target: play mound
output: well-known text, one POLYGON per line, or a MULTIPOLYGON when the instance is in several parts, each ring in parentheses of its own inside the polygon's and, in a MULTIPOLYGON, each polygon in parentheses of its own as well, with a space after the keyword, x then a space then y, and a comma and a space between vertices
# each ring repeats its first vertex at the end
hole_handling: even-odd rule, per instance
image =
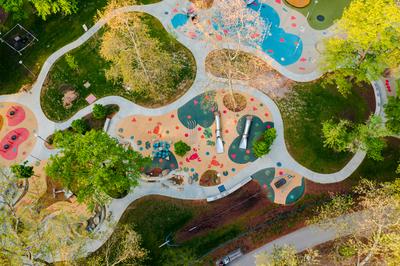
POLYGON ((297 8, 303 8, 309 5, 311 1, 309 0, 286 0, 287 3, 297 8))
POLYGON ((191 2, 198 8, 203 9, 207 9, 212 7, 214 0, 190 0, 190 2, 191 2))

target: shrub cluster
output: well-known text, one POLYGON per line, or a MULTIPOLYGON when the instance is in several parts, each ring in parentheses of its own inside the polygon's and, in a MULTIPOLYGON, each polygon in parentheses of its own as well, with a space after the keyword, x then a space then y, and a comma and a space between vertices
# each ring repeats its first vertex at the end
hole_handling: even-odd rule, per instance
POLYGON ((261 157, 269 153, 274 140, 275 140, 276 136, 276 129, 274 128, 270 128, 272 129, 267 129, 259 140, 255 141, 252 148, 253 148, 253 152, 256 157, 261 157))

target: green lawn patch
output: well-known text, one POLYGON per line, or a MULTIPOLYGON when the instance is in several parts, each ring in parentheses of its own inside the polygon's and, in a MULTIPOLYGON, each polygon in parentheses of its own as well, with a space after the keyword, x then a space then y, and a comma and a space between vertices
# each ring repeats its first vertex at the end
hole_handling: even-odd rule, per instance
POLYGON ((383 161, 375 161, 369 158, 365 158, 363 162, 357 170, 352 176, 352 179, 358 180, 360 177, 381 182, 385 182, 392 181, 400 176, 399 174, 396 174, 396 170, 399 164, 400 160, 400 139, 392 137, 385 138, 387 144, 386 148, 382 152, 384 159, 383 161))
POLYGON ((145 197, 134 202, 125 212, 119 223, 122 224, 127 224, 133 227, 142 237, 143 247, 150 251, 150 258, 146 264, 149 265, 161 265, 161 255, 164 249, 160 249, 158 246, 165 242, 167 235, 175 232, 191 219, 198 210, 193 206, 174 200, 164 199, 158 199, 154 197, 150 199, 145 197))
POLYGON ((323 30, 333 25, 336 20, 341 18, 343 12, 346 7, 350 4, 351 0, 317 0, 319 1, 312 0, 310 4, 303 8, 297 8, 291 5, 285 0, 285 4, 290 8, 295 9, 306 17, 308 16, 307 20, 308 20, 309 25, 313 28, 317 30, 323 30))
POLYGON ((189 89, 195 77, 195 61, 193 56, 190 51, 181 44, 168 33, 157 19, 149 15, 143 15, 143 21, 148 24, 151 30, 150 33, 152 37, 159 39, 162 45, 168 52, 180 54, 185 57, 187 64, 183 65, 176 86, 176 94, 166 100, 166 102, 157 102, 150 99, 145 99, 123 88, 122 84, 118 83, 114 83, 106 79, 104 69, 109 68, 109 63, 102 58, 99 54, 100 37, 103 32, 101 31, 95 35, 87 42, 70 53, 75 59, 79 69, 75 71, 69 67, 64 56, 54 64, 52 69, 49 74, 48 81, 42 91, 41 100, 42 109, 48 118, 54 121, 61 121, 66 120, 82 108, 89 104, 84 99, 90 94, 94 94, 98 99, 110 95, 116 95, 124 97, 141 105, 149 107, 156 107, 164 105, 177 99, 185 92, 189 89), (65 91, 62 89, 66 87, 74 89, 79 95, 70 108, 64 108, 62 99, 65 91), (83 86, 87 80, 91 85, 88 89, 83 86))
POLYGON ((283 118, 285 130, 285 141, 288 149, 291 154, 299 163, 312 170, 323 173, 331 173, 340 170, 351 158, 353 154, 349 153, 337 153, 330 149, 323 146, 322 127, 322 122, 329 119, 348 119, 354 122, 364 122, 368 117, 371 111, 367 102, 360 93, 373 93, 371 87, 367 85, 360 88, 356 87, 352 90, 351 94, 346 98, 338 93, 336 87, 331 85, 325 86, 321 85, 322 79, 316 82, 299 84, 295 85, 291 93, 278 102, 283 118))
MULTIPOLYGON (((1 32, 5 33, 17 23, 19 23, 36 36, 40 42, 35 42, 34 45, 26 49, 20 57, 19 55, 4 44, 0 44, 0 94, 8 94, 17 92, 23 85, 33 83, 37 76, 45 60, 53 53, 65 45, 75 40, 84 33, 82 26, 84 23, 90 28, 94 23, 94 17, 97 13, 97 10, 101 10, 107 3, 107 0, 78 0, 78 9, 77 13, 68 16, 58 15, 49 16, 45 22, 33 13, 33 9, 28 5, 27 7, 28 17, 20 21, 15 21, 10 18, 7 20, 5 25, 0 25, 1 32), (34 77, 17 62, 21 59, 24 63, 35 75, 34 77)), ((158 2, 158 0, 138 0, 138 4, 148 4, 158 2)))

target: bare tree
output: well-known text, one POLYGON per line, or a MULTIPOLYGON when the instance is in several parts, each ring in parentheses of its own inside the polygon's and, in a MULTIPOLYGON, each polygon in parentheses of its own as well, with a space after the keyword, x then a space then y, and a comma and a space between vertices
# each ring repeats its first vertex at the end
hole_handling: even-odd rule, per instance
POLYGON ((398 244, 400 240, 400 181, 397 180, 391 183, 377 184, 367 180, 363 180, 355 189, 355 195, 358 200, 353 200, 349 197, 335 196, 332 202, 321 207, 317 210, 319 214, 309 222, 315 223, 319 223, 326 227, 335 227, 340 232, 351 232, 350 237, 337 239, 330 255, 331 260, 340 263, 344 259, 350 260, 350 264, 362 266, 365 265, 387 265, 400 260, 400 247, 398 244), (337 219, 331 220, 328 219, 351 212, 359 211, 363 211, 362 216, 358 215, 351 216, 351 220, 344 219, 339 223, 337 219), (345 247, 348 254, 345 259, 341 251, 345 247))
MULTIPOLYGON (((102 37, 100 51, 100 55, 105 59, 111 62, 111 66, 106 72, 106 77, 111 80, 117 83, 122 81, 126 88, 143 97, 150 97, 157 100, 173 95, 176 90, 176 81, 183 66, 183 57, 178 53, 171 53, 166 50, 158 39, 150 35, 150 30, 145 21, 145 18, 139 13, 124 13, 114 17, 108 22, 105 32, 102 37)), ((117 7, 122 5, 131 4, 132 1, 124 0, 115 0, 110 2, 106 9, 102 14, 105 18, 117 7)))
MULTIPOLYGON (((238 77, 238 65, 237 61, 240 60, 239 56, 243 46, 249 46, 258 49, 267 32, 267 26, 261 17, 259 10, 254 10, 248 7, 245 1, 241 0, 217 0, 214 4, 213 8, 202 13, 203 17, 199 18, 195 26, 202 34, 202 35, 214 49, 221 49, 223 43, 229 45, 229 49, 222 50, 219 62, 215 62, 214 66, 218 66, 218 72, 223 73, 223 77, 226 78, 231 94, 233 100, 235 101, 232 90, 232 81, 238 77)), ((242 71, 242 76, 248 75, 242 71)))
POLYGON ((2 168, 0 171, 0 196, 1 200, 0 223, 0 257, 4 260, 9 261, 11 265, 21 265, 24 263, 29 263, 33 265, 48 265, 48 260, 59 259, 67 259, 74 255, 78 255, 82 247, 88 236, 84 230, 83 219, 66 213, 54 213, 49 215, 43 219, 43 213, 40 213, 38 206, 38 200, 34 200, 27 205, 20 204, 15 206, 15 195, 17 195, 17 185, 18 179, 6 169, 2 168))
POLYGON ((121 225, 114 231, 112 235, 102 247, 92 255, 88 258, 86 258, 84 264, 89 266, 90 265, 100 265, 113 266, 121 264, 138 265, 146 259, 148 254, 148 251, 140 246, 141 242, 141 237, 132 228, 127 225, 121 225))

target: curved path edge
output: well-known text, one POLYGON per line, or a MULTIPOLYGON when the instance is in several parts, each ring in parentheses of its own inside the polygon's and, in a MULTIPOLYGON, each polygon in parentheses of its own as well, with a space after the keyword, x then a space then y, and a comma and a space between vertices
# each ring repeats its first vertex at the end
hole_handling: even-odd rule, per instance
POLYGON ((244 255, 229 265, 236 266, 244 265, 249 266, 256 266, 256 257, 264 252, 269 253, 273 251, 274 247, 292 246, 299 253, 324 243, 343 237, 350 235, 357 227, 358 221, 361 221, 367 218, 364 212, 357 212, 342 216, 320 225, 315 225, 315 224, 304 227, 295 231, 270 242, 261 247, 254 250, 244 255), (340 228, 331 227, 332 224, 338 224, 340 228), (346 231, 342 229, 346 227, 346 231), (328 224, 329 228, 327 228, 328 224))
MULTIPOLYGON (((139 11, 147 13, 158 18, 167 30, 172 31, 169 21, 170 17, 165 14, 165 10, 170 10, 173 1, 166 0, 156 4, 140 6, 129 6, 116 9, 100 20, 79 38, 55 52, 46 60, 32 89, 32 93, 20 93, 12 95, 0 96, 0 101, 15 101, 28 106, 34 113, 40 124, 38 134, 42 136, 48 136, 56 130, 64 129, 69 126, 73 120, 91 112, 93 104, 83 108, 67 121, 62 123, 56 123, 49 120, 44 114, 40 105, 40 96, 43 85, 52 66, 60 57, 83 44, 106 24, 112 18, 122 13, 139 11)), ((364 159, 366 152, 358 151, 343 169, 335 173, 329 174, 321 174, 307 169, 294 160, 287 150, 284 138, 284 128, 283 121, 277 106, 268 96, 259 91, 235 82, 234 89, 248 93, 264 101, 272 113, 278 136, 271 149, 270 154, 251 163, 234 177, 224 183, 227 189, 240 187, 253 173, 264 168, 276 167, 277 162, 281 162, 283 168, 291 169, 312 181, 319 183, 334 183, 344 180, 354 172, 364 159)), ((205 59, 208 51, 213 51, 205 43, 192 40, 177 32, 177 39, 191 51, 196 60, 197 71, 195 80, 189 91, 172 104, 156 109, 148 109, 137 105, 121 97, 111 96, 99 99, 96 103, 107 104, 116 104, 120 106, 120 110, 114 118, 110 126, 111 135, 117 137, 115 128, 118 121, 124 117, 134 114, 147 112, 153 115, 161 115, 179 107, 192 98, 203 92, 205 88, 216 89, 227 87, 225 83, 211 80, 205 72, 205 59)), ((205 199, 220 194, 216 186, 207 188, 185 184, 184 191, 178 191, 172 188, 168 189, 163 188, 160 183, 142 183, 130 193, 125 198, 113 200, 107 209, 112 213, 111 224, 116 224, 129 204, 141 197, 149 195, 162 195, 182 199, 205 199)), ((93 252, 103 244, 111 234, 113 226, 104 222, 98 229, 98 233, 104 233, 100 239, 88 243, 86 252, 93 252)), ((308 81, 319 77, 320 73, 315 72, 298 78, 292 73, 277 65, 272 64, 276 69, 289 78, 300 81, 308 81)), ((47 150, 41 141, 37 141, 31 155, 44 159, 57 152, 47 150)), ((251 48, 246 50, 255 53, 251 48)), ((379 112, 379 107, 375 112, 379 112)))

